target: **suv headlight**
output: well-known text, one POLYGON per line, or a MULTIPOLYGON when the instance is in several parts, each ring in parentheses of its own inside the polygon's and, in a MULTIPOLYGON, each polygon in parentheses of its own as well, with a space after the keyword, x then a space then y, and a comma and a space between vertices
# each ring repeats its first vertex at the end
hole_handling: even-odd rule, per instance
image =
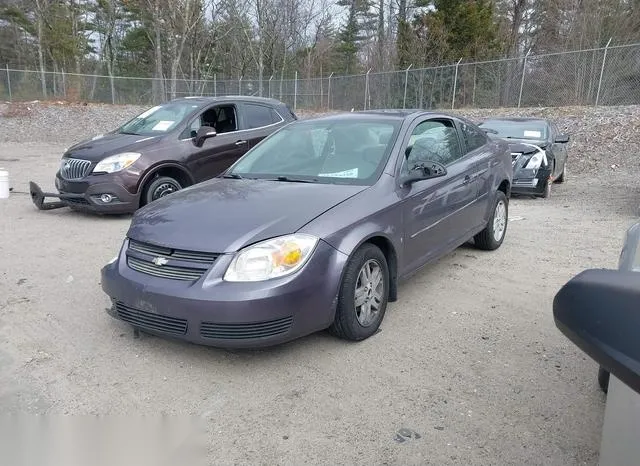
POLYGON ((92 171, 94 173, 113 173, 127 168, 133 164, 141 155, 140 153, 132 152, 126 152, 107 157, 99 162, 92 171))
POLYGON ((302 268, 313 252, 318 242, 318 237, 302 234, 293 234, 279 237, 260 242, 242 249, 235 255, 224 276, 224 281, 239 282, 261 281, 285 276, 293 273, 302 268))

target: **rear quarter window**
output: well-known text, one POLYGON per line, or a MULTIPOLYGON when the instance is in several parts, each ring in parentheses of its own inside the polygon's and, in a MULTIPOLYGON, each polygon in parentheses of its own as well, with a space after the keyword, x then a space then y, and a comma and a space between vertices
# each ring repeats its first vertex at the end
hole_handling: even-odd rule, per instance
POLYGON ((245 122, 248 129, 258 128, 274 124, 283 120, 278 113, 272 108, 267 106, 255 104, 244 104, 245 114, 245 122))

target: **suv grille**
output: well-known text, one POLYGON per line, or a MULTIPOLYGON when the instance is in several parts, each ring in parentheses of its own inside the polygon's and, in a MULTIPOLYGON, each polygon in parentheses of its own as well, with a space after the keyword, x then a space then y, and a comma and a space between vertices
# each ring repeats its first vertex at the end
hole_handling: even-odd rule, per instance
POLYGON ((61 177, 67 180, 72 180, 79 179, 83 178, 89 174, 89 170, 91 166, 91 162, 85 160, 69 158, 63 158, 61 164, 60 171, 61 177))
POLYGON ((218 254, 166 248, 129 239, 127 254, 127 263, 130 268, 139 272, 158 277, 179 280, 193 281, 199 279, 212 265, 218 257, 218 254))

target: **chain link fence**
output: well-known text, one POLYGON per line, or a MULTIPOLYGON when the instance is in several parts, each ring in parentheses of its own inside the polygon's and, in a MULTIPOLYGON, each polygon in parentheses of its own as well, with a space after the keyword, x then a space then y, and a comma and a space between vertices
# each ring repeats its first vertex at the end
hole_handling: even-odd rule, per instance
POLYGON ((215 75, 206 80, 138 78, 32 71, 28 70, 0 69, 0 100, 16 101, 53 99, 121 104, 151 105, 174 97, 193 96, 251 95, 277 98, 296 110, 357 110, 377 108, 412 108, 435 109, 514 107, 620 105, 640 104, 640 43, 594 49, 470 63, 465 63, 417 69, 412 66, 403 71, 383 72, 370 71, 359 75, 302 78, 297 75, 286 77, 271 76, 261 80, 241 77, 237 79, 219 79, 215 75))

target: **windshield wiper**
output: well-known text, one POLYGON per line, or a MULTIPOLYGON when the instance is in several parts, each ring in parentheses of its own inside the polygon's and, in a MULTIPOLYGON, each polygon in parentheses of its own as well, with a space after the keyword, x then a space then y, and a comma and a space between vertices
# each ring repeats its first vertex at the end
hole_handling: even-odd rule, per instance
POLYGON ((316 179, 308 180, 310 179, 305 179, 293 178, 286 176, 277 176, 276 178, 268 180, 271 181, 279 181, 288 182, 309 183, 315 183, 319 181, 316 179))
POLYGON ((120 134, 130 135, 134 135, 139 136, 139 134, 137 133, 125 131, 119 131, 120 134))
POLYGON ((228 173, 230 174, 225 174, 221 175, 222 178, 231 179, 243 179, 243 177, 237 174, 233 173, 228 173))

